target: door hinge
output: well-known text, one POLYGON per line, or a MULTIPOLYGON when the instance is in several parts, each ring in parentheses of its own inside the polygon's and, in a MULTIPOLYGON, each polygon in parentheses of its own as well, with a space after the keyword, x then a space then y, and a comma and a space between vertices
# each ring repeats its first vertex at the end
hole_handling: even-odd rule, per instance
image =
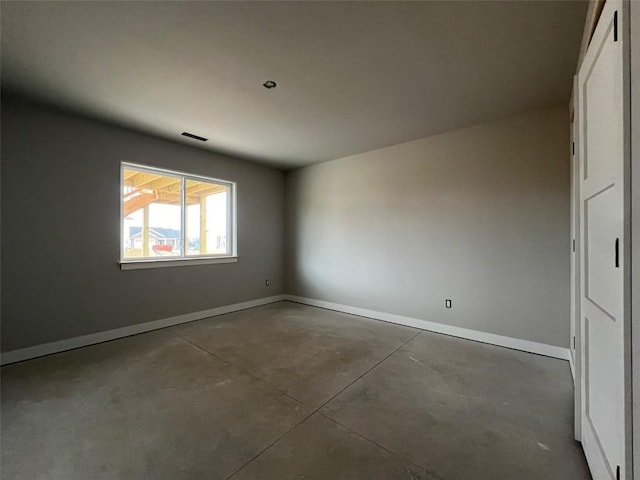
POLYGON ((572 155, 575 155, 575 142, 572 142, 572 155))
POLYGON ((576 242, 575 244, 575 239, 573 239, 572 242, 572 251, 575 252, 575 248, 576 242))
POLYGON ((573 347, 574 351, 576 347, 576 338, 577 337, 573 336, 573 347))
POLYGON ((615 243, 615 267, 618 268, 619 268, 619 238, 616 238, 615 243))
POLYGON ((614 42, 617 42, 618 40, 618 11, 615 11, 614 14, 613 25, 614 33, 613 31, 614 37, 614 42))
POLYGON ((616 480, 620 480, 621 476, 620 478, 620 466, 617 466, 616 471, 616 480))

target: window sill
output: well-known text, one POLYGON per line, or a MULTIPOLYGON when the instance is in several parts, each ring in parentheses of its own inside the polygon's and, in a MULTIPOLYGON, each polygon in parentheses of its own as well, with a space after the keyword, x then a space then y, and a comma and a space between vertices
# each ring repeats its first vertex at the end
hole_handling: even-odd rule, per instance
POLYGON ((161 260, 154 259, 148 260, 119 261, 121 270, 149 269, 154 268, 159 268, 187 266, 213 264, 228 263, 233 263, 238 262, 238 256, 227 256, 223 257, 207 257, 185 258, 161 260))

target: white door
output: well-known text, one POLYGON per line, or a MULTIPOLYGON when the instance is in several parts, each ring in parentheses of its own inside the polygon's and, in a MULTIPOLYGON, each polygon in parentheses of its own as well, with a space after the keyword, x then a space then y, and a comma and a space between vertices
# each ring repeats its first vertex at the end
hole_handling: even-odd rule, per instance
POLYGON ((622 13, 622 1, 607 1, 578 75, 579 89, 579 132, 581 244, 580 274, 582 362, 582 443, 594 480, 626 480, 625 471, 623 304, 623 183, 624 151, 622 13))

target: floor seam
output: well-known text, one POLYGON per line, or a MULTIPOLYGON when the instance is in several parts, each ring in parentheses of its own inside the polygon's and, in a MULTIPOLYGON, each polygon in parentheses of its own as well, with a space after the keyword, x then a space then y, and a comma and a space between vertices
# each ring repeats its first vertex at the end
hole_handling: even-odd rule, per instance
POLYGON ((207 354, 214 357, 227 365, 230 365, 230 363, 219 356, 207 350, 186 338, 180 335, 177 337, 189 344, 207 354))
POLYGON ((426 468, 410 460, 382 445, 373 440, 372 440, 348 426, 342 423, 331 417, 327 414, 322 412, 316 412, 321 416, 343 428, 353 434, 367 441, 400 459, 407 462, 417 468, 434 477, 439 480, 445 480, 426 468))
POLYGON ((236 475, 256 459, 264 453, 316 413, 319 413, 319 410, 329 403, 343 392, 362 378, 376 368, 415 338, 422 333, 422 331, 418 331, 381 360, 371 367, 332 396, 327 400, 321 404, 283 434, 258 453, 230 475, 224 480, 229 480, 236 475))
POLYGON ((243 373, 258 381, 272 389, 277 392, 293 400, 301 405, 304 405, 304 403, 287 393, 279 389, 272 385, 268 382, 252 373, 248 370, 232 362, 228 361, 219 355, 204 348, 200 346, 192 341, 181 335, 178 335, 178 337, 195 347, 221 361, 228 365, 235 367, 243 373))
POLYGON ((342 310, 338 310, 333 308, 319 306, 288 299, 285 299, 284 302, 288 302, 309 307, 333 312, 356 317, 362 318, 378 322, 405 328, 412 330, 417 330, 420 332, 430 331, 419 327, 415 327, 382 319, 376 318, 362 314, 346 312, 342 310))

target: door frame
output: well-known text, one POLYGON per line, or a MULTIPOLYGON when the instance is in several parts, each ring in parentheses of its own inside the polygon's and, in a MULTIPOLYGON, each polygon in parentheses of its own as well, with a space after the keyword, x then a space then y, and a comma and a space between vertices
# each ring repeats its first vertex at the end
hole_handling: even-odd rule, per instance
MULTIPOLYGON (((624 418, 626 443, 625 448, 626 471, 630 474, 626 478, 640 480, 640 464, 636 464, 637 470, 634 470, 633 414, 634 404, 632 357, 633 352, 632 333, 632 277, 633 273, 632 244, 632 194, 638 196, 639 192, 633 190, 632 185, 634 180, 632 166, 632 140, 638 143, 637 135, 632 138, 632 110, 631 43, 634 39, 631 35, 631 3, 635 3, 634 9, 638 10, 637 2, 622 0, 622 13, 621 36, 623 40, 623 77, 624 159, 623 170, 624 223, 623 227, 624 243, 623 257, 624 265, 624 317, 625 321, 623 326, 624 338, 624 378, 625 390, 624 394, 625 410, 624 418)), ((637 83, 640 82, 640 78, 635 77, 635 91, 639 90, 637 83)), ((640 123, 636 122, 636 132, 640 127, 640 123)), ((636 44, 640 44, 640 39, 635 38, 636 44)), ((634 35, 637 37, 640 31, 635 31, 634 35)), ((637 282, 633 288, 638 289, 637 282)), ((638 212, 635 208, 635 215, 638 216, 638 212)), ((640 158, 636 155, 636 163, 640 158)), ((639 239, 635 235, 636 243, 639 239)), ((639 17, 636 11, 635 18, 639 17)), ((640 344, 636 344, 637 350, 640 344)))
POLYGON ((630 296, 629 300, 630 318, 630 336, 628 360, 630 365, 628 383, 631 387, 632 392, 628 400, 632 406, 629 410, 629 438, 633 438, 628 454, 633 467, 634 480, 640 480, 640 317, 633 312, 640 312, 640 266, 637 261, 633 262, 633 251, 637 252, 640 257, 640 2, 631 2, 627 7, 628 25, 623 25, 623 34, 628 36, 629 51, 625 52, 628 59, 629 68, 628 77, 629 81, 630 109, 629 117, 630 125, 629 133, 630 137, 629 184, 630 232, 631 236, 629 258, 629 264, 624 266, 630 270, 630 296), (633 358, 637 360, 633 365, 633 358), (634 131, 639 133, 631 135, 634 131), (633 269, 635 263, 637 268, 633 269))
POLYGON ((581 226, 580 219, 580 161, 578 143, 579 145, 579 116, 578 93, 578 80, 576 75, 573 80, 573 86, 570 140, 571 192, 571 237, 570 242, 572 295, 571 302, 571 318, 570 357, 574 384, 574 438, 581 442, 582 434, 582 404, 581 371, 582 365, 581 358, 580 285, 581 226))

